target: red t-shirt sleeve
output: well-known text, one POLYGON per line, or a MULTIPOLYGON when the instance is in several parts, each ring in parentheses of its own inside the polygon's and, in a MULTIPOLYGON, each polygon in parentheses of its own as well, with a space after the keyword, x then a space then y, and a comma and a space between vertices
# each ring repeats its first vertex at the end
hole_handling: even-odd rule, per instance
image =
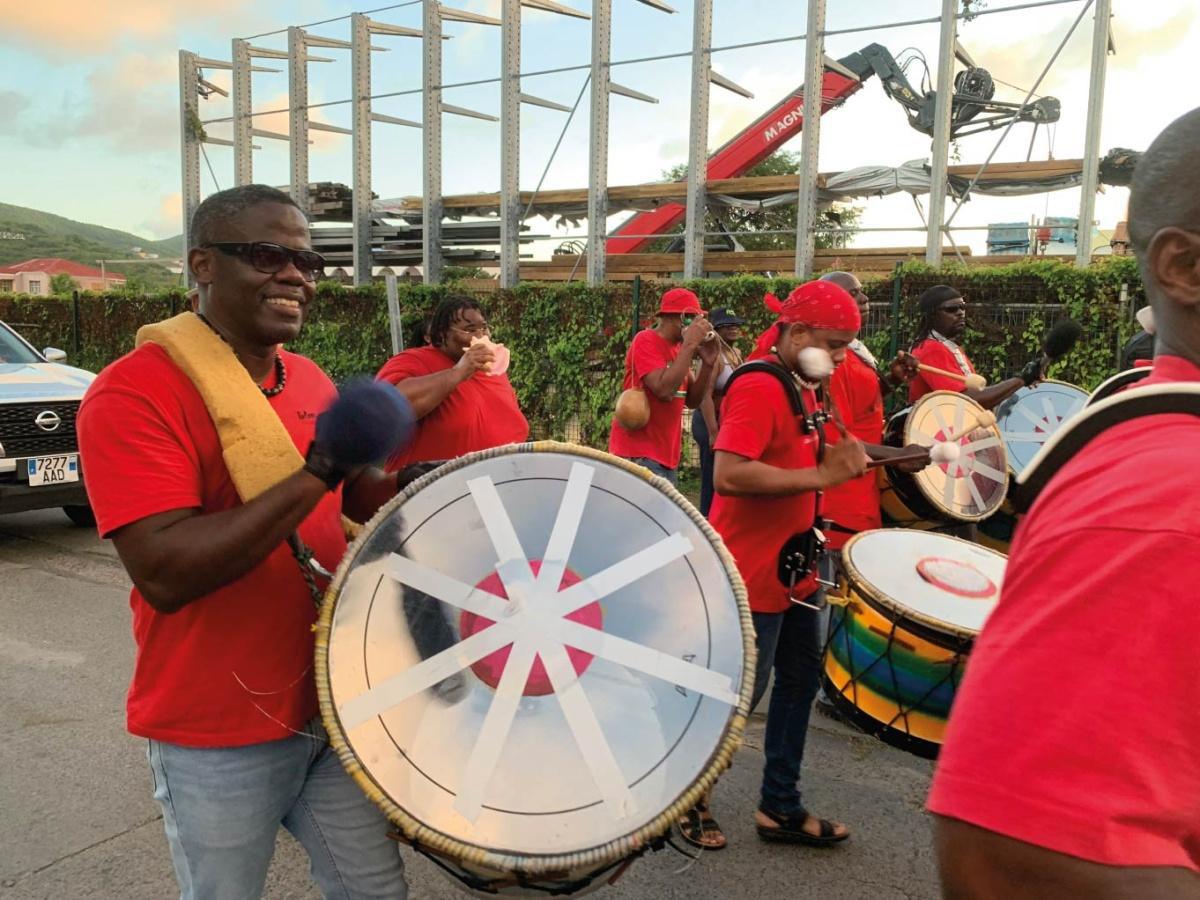
POLYGON ((395 384, 406 378, 430 374, 430 369, 414 351, 404 351, 389 359, 379 371, 375 379, 395 384))
POLYGON ((1191 639, 1200 629, 1200 604, 1194 603, 1200 539, 1190 534, 1099 527, 1073 529, 1039 541, 1008 571, 1002 599, 972 651, 963 688, 956 699, 929 799, 929 810, 1041 847, 1107 865, 1200 867, 1200 773, 1194 759, 1200 727, 1200 658, 1191 639), (1113 581, 1114 571, 1128 572, 1127 581, 1113 581), (1140 583, 1138 574, 1153 573, 1149 583, 1140 583))
POLYGON ((672 359, 668 354, 665 342, 649 329, 641 332, 635 337, 631 347, 631 364, 635 385, 642 386, 646 375, 670 366, 672 359))
MULTIPOLYGON (((927 340, 913 350, 913 354, 921 363, 952 372, 960 372, 960 366, 951 351, 937 341, 927 340)), ((928 386, 929 391, 946 391, 961 392, 966 388, 962 380, 922 370, 917 377, 928 386)))
POLYGON ((203 490, 199 462, 191 448, 181 441, 182 426, 171 427, 168 414, 147 396, 124 387, 115 386, 88 393, 79 413, 78 434, 84 475, 89 501, 95 513, 100 536, 106 538, 119 528, 149 516, 177 509, 202 507, 203 490))
POLYGON ((775 414, 770 401, 771 392, 782 392, 783 388, 770 375, 756 374, 747 374, 736 380, 722 402, 722 416, 715 450, 730 452, 749 459, 756 460, 761 458, 770 441, 775 429, 775 414))

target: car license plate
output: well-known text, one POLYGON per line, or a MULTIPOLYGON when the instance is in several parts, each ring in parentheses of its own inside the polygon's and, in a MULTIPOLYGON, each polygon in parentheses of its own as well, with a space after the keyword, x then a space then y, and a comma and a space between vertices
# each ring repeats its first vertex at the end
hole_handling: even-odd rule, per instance
POLYGON ((29 486, 40 486, 73 482, 77 482, 79 479, 78 454, 61 455, 26 459, 29 486))

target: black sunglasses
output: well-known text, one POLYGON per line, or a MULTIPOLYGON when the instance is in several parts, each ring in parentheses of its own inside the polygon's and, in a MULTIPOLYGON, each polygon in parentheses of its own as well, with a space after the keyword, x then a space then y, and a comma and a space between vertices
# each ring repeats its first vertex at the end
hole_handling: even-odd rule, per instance
POLYGON ((290 263, 294 265, 305 281, 314 281, 317 273, 323 271, 327 263, 321 254, 310 250, 297 250, 273 243, 257 241, 258 242, 211 242, 202 246, 215 248, 226 254, 247 260, 254 269, 265 274, 277 274, 290 263))
POLYGON ((939 307, 940 311, 950 314, 955 314, 966 310, 966 303, 958 303, 956 304, 949 304, 939 307))

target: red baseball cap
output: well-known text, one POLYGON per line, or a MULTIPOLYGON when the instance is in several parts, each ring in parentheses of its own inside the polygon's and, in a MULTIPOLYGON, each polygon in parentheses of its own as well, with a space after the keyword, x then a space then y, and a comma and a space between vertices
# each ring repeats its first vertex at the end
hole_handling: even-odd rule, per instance
POLYGON ((691 290, 676 287, 668 291, 662 296, 658 314, 684 314, 703 315, 697 296, 691 290))

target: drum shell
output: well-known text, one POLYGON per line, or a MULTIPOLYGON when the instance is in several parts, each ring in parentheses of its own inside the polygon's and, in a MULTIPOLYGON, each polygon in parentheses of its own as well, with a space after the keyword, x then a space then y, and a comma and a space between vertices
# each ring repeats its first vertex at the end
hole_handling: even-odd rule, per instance
POLYGON ((848 604, 832 608, 823 673, 824 689, 838 711, 861 729, 897 747, 925 758, 937 758, 949 714, 974 639, 941 633, 877 603, 849 581, 847 590, 848 604))

